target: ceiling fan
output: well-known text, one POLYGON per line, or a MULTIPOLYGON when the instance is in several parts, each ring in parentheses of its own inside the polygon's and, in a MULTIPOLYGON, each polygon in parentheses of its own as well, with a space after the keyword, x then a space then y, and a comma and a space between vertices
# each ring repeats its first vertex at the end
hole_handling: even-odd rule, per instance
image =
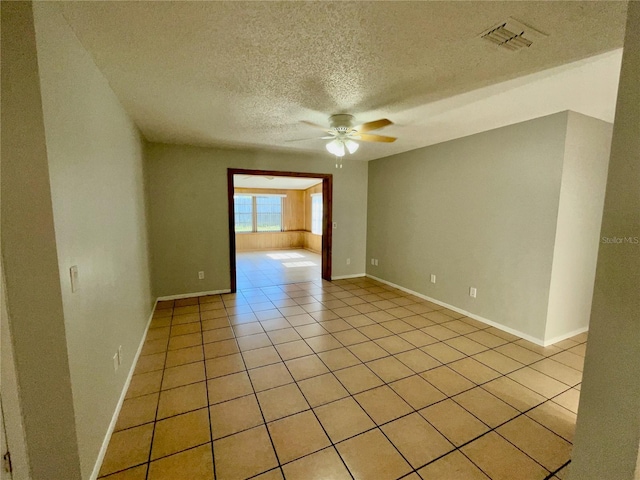
POLYGON ((328 129, 320 125, 306 121, 302 122, 306 124, 321 129, 327 133, 327 136, 317 137, 326 140, 331 140, 327 143, 326 148, 329 152, 338 157, 344 156, 346 152, 352 154, 356 152, 359 147, 357 141, 378 142, 383 142, 388 143, 393 142, 398 138, 394 137, 365 133, 393 124, 389 119, 381 119, 365 123, 357 126, 353 126, 354 116, 347 114, 337 114, 329 117, 330 128, 328 129))

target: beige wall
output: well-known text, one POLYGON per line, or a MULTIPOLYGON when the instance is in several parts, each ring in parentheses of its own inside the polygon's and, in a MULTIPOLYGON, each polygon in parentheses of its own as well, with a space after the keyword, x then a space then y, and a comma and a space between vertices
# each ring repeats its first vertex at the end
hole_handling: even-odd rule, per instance
POLYGON ((379 266, 366 265, 368 273, 472 313, 539 340, 544 338, 553 248, 555 236, 567 119, 565 112, 370 162, 367 257, 379 259, 379 266), (469 297, 470 286, 477 287, 477 299, 469 297), (437 275, 437 284, 430 283, 430 274, 437 275))
POLYGON ((570 480, 631 480, 638 461, 640 434, 640 245, 634 241, 640 237, 640 84, 640 2, 629 2, 627 27, 608 175, 589 334, 570 476, 570 480), (632 238, 630 243, 605 243, 601 237, 632 238))
POLYGON ((52 205, 36 51, 36 43, 31 4, 27 2, 1 2, 2 33, 1 178, 1 237, 2 259, 6 281, 6 297, 16 365, 18 386, 29 458, 30 473, 33 480, 65 479, 76 480, 81 477, 67 347, 52 205))
POLYGON ((342 169, 336 170, 330 156, 262 151, 251 151, 156 144, 147 144, 146 169, 148 178, 150 233, 154 295, 161 296, 229 289, 229 237, 227 191, 227 168, 239 168, 333 174, 333 220, 339 227, 333 231, 333 276, 365 273, 367 182, 367 162, 347 161, 342 169), (198 280, 198 271, 205 271, 205 280, 198 280), (346 265, 346 258, 351 258, 351 265, 346 265))
POLYGON ((553 258, 545 342, 553 343, 588 328, 591 306, 607 173, 611 143, 612 125, 602 121, 569 111, 556 234, 553 258))
POLYGON ((125 112, 106 81, 64 20, 55 3, 40 2, 34 4, 34 11, 45 130, 59 269, 59 283, 61 287, 78 444, 83 478, 90 475, 146 326, 152 307, 149 272, 143 177, 143 146, 140 134, 125 112), (76 293, 71 293, 69 267, 78 265, 80 286, 76 293), (122 365, 114 372, 112 357, 122 344, 122 365))

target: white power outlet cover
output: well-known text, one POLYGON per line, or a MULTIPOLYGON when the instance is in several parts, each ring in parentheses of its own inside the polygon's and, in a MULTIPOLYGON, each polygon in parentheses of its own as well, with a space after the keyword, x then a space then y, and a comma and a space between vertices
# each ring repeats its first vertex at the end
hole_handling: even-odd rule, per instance
POLYGON ((378 266, 378 259, 375 259, 375 266, 378 266))
POLYGON ((347 258, 346 263, 348 265, 350 265, 350 258, 347 258))
POLYGON ((205 272, 203 271, 199 271, 198 274, 198 278, 201 280, 205 278, 205 272))
POLYGON ((477 296, 477 289, 474 287, 470 287, 469 294, 472 298, 476 298, 477 296))
POLYGON ((436 276, 435 274, 431 274, 430 279, 431 283, 435 284, 436 282, 436 276))
POLYGON ((333 222, 332 227, 333 229, 337 229, 338 228, 338 224, 337 222, 333 222))
POLYGON ((371 265, 375 265, 375 259, 371 258, 371 265))

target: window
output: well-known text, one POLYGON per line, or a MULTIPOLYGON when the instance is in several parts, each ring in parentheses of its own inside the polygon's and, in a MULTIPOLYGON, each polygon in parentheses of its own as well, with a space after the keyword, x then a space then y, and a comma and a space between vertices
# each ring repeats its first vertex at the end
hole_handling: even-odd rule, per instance
POLYGON ((311 194, 312 204, 312 209, 311 213, 312 219, 312 234, 322 235, 323 204, 322 193, 316 194, 311 194))
POLYGON ((242 232, 253 232, 253 197, 246 195, 235 195, 234 198, 235 222, 235 231, 239 233, 242 232))
POLYGON ((235 229, 236 233, 263 232, 271 232, 282 231, 282 195, 246 195, 234 195, 235 229))

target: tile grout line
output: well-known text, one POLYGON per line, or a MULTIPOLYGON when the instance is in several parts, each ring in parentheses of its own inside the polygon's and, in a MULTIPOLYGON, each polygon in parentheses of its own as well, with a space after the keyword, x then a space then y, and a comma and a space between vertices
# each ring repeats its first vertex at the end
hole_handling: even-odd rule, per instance
MULTIPOLYGON (((486 328, 478 328, 474 326, 475 330, 465 333, 461 333, 454 330, 452 332, 458 334, 453 337, 444 340, 438 339, 437 338, 438 342, 434 342, 434 344, 437 343, 444 343, 448 345, 450 347, 455 349, 455 347, 451 347, 453 346, 447 344, 445 340, 449 340, 452 338, 461 337, 465 337, 470 334, 480 331, 485 330, 491 327, 487 326, 486 328)), ((574 346, 570 346, 559 351, 553 354, 551 354, 547 356, 542 355, 543 358, 540 359, 528 364, 524 364, 523 366, 518 369, 514 370, 515 371, 522 369, 526 367, 542 361, 546 359, 547 358, 551 357, 575 347, 580 345, 585 342, 580 342, 582 343, 576 343, 576 345, 574 346)), ((276 344, 272 341, 268 334, 271 331, 276 331, 280 329, 275 329, 271 330, 262 332, 266 335, 270 342, 270 347, 274 348, 278 355, 282 360, 282 361, 289 372, 289 368, 288 366, 282 358, 283 358, 280 353, 280 352, 276 347, 279 345, 286 343, 291 343, 289 342, 283 342, 279 344, 276 344)), ((346 345, 344 344, 337 339, 334 334, 345 330, 338 330, 334 331, 328 331, 328 333, 333 339, 338 341, 338 342, 343 346, 338 348, 345 348, 349 351, 350 351, 349 346, 355 345, 356 344, 346 345)), ((478 352, 475 354, 465 354, 464 352, 460 352, 464 355, 463 358, 446 363, 442 362, 438 362, 442 364, 439 366, 448 366, 449 364, 459 360, 464 360, 462 359, 470 358, 477 361, 479 361, 472 357, 472 355, 475 355, 482 352, 478 352)), ((479 343, 485 347, 487 349, 482 351, 494 350, 499 347, 510 343, 514 343, 518 341, 520 339, 514 339, 516 340, 507 341, 503 344, 493 347, 488 347, 488 346, 481 343, 479 343)), ((386 320, 382 322, 378 321, 372 319, 373 323, 384 327, 385 328, 387 328, 380 324, 382 324, 387 322, 398 320, 403 321, 402 318, 406 318, 408 317, 403 317, 399 318, 398 318, 386 320)), ((405 341, 400 335, 402 333, 406 333, 404 332, 399 332, 397 333, 393 331, 390 331, 390 335, 383 337, 379 337, 382 338, 386 338, 390 337, 395 336, 405 341)), ((436 323, 434 321, 434 325, 440 325, 448 323, 455 321, 460 321, 465 317, 462 317, 458 318, 452 318, 452 320, 438 323, 436 323)), ((321 353, 325 353, 321 351, 317 351, 312 348, 311 350, 313 353, 309 355, 314 355, 318 357, 321 361, 322 363, 326 365, 322 358, 317 354, 321 353)), ((382 357, 380 357, 380 359, 384 358, 393 357, 395 358, 396 355, 403 352, 391 353, 383 347, 382 348, 389 353, 389 355, 382 357)), ((421 350, 422 347, 418 347, 410 342, 408 342, 416 348, 414 348, 410 349, 406 351, 409 351, 421 350)), ((554 398, 559 395, 575 387, 576 386, 569 386, 567 390, 565 390, 562 392, 551 398, 554 398)), ((411 330, 407 330, 406 332, 419 330, 423 330, 412 325, 411 324, 412 329, 411 330)), ((370 368, 367 364, 368 362, 363 362, 359 357, 360 364, 366 366, 370 371, 370 368)), ((318 321, 315 317, 314 319, 314 323, 322 325, 322 321, 318 321)), ((311 337, 307 337, 302 339, 307 346, 309 346, 309 345, 306 340, 306 338, 313 338, 313 336, 311 337)), ((481 384, 476 384, 476 383, 472 381, 476 386, 480 386, 493 380, 493 379, 488 381, 481 384)), ((335 320, 339 319, 345 321, 347 317, 342 317, 338 316, 335 320)), ((377 344, 376 339, 370 338, 370 336, 368 341, 372 341, 372 342, 377 344)), ((329 370, 337 380, 341 383, 337 377, 335 377, 334 370, 329 370)), ((510 373, 513 373, 513 371, 506 374, 502 374, 494 379, 500 378, 500 376, 506 376, 510 373)), ((551 401, 550 397, 540 404, 541 405, 549 401, 551 401)), ((416 372, 412 369, 409 369, 413 371, 416 375, 421 376, 420 373, 416 372)), ((388 386, 389 386, 389 383, 383 381, 383 385, 388 386)), ((350 324, 352 328, 352 329, 357 330, 358 328, 350 324)), ((324 306, 327 308, 327 311, 332 311, 329 307, 324 306)), ((268 320, 255 320, 259 322, 267 321, 268 320)), ((455 401, 452 397, 453 396, 447 396, 447 399, 450 398, 455 401)), ((483 365, 489 369, 493 369, 487 365, 483 365)), ((547 375, 542 372, 537 371, 539 373, 546 376, 547 375)), ((297 386, 298 382, 294 379, 294 382, 297 386)), ((398 305, 399 307, 406 306, 407 304, 403 305, 398 305)), ((549 377, 554 380, 559 381, 553 377, 549 377)), ((494 428, 497 428, 507 422, 504 422, 504 423, 494 428)), ((243 353, 242 349, 238 351, 242 354, 243 353)), ((235 340, 236 339, 241 337, 234 336, 235 340)), ((537 406, 531 408, 530 410, 534 408, 538 408, 536 407, 540 405, 535 405, 537 406)), ((519 416, 524 414, 527 412, 522 412, 519 416)), ((542 426, 548 430, 550 430, 548 428, 543 425, 542 426)), ((202 346, 203 344, 203 349, 205 344, 203 340, 202 346)), ((517 345, 523 348, 527 348, 520 345, 517 345)), ((525 388, 529 388, 524 385, 521 385, 525 388)), ((226 309, 226 305, 223 301, 223 305, 225 305, 225 309, 226 309)), ((230 320, 228 316, 227 317, 227 321, 229 321, 230 320)), ((458 375, 459 373, 452 369, 452 371, 456 372, 458 375)), ((349 395, 353 398, 353 393, 349 395)), ((346 289, 342 291, 349 292, 346 289)), ((244 352, 250 351, 252 350, 245 350, 244 352)), ((369 361, 370 362, 377 359, 373 359, 369 361)), ((248 372, 249 368, 244 370, 248 372)), ((296 331, 294 326, 291 327, 296 331)), ((293 357, 296 358, 304 358, 302 357, 293 357)), ((336 308, 343 308, 341 307, 333 307, 336 308)), ((286 321, 286 317, 287 316, 283 317, 286 321)), ((231 328, 233 328, 233 325, 230 325, 231 328)), ((204 379, 208 382, 209 379, 204 379)), ((494 395, 489 392, 487 393, 491 394, 492 396, 494 395)), ((561 438, 562 438, 560 435, 556 434, 557 435, 561 438)), ((469 338, 469 340, 474 340, 471 338, 469 338)), ((572 367, 566 366, 570 369, 572 367)), ((373 374, 377 376, 374 371, 373 374)), ((344 298, 350 298, 348 297, 341 297, 344 298)), ((395 297, 398 298, 404 298, 402 297, 395 297)), ((349 329, 344 329, 347 330, 351 330, 351 328, 349 329)), ((460 407, 464 408, 461 404, 460 407)), ((469 414, 473 415, 470 411, 469 414)), ((420 315, 421 317, 420 313, 415 315, 420 315)), ((561 381, 560 381, 560 383, 565 383, 561 381)), ((330 320, 324 320, 327 321, 332 321, 330 320)), ((260 324, 263 329, 261 322, 260 324)), ((462 393, 461 391, 457 394, 462 393)), ((166 363, 166 358, 165 360, 165 365, 166 363)), ((163 375, 164 373, 164 368, 163 370, 163 375)), ((255 389, 254 391, 254 396, 255 394, 255 389)), ((394 421, 398 419, 394 419, 393 421, 394 421)), ((287 308, 285 307, 280 307, 283 308, 287 308)), ((297 340, 292 340, 295 341, 299 341, 297 340)), ((314 378, 312 377, 307 377, 310 378, 314 378)), ((551 430, 553 433, 556 433, 551 430)), ((393 307, 391 308, 395 308, 397 307, 393 307)), ((507 340, 505 339, 503 338, 503 340, 507 340)), ((532 353, 536 353, 538 352, 534 352, 532 353)), ((577 355, 579 354, 575 354, 573 355, 577 355)), ((204 361, 206 362, 206 358, 204 361)), ((433 368, 437 368, 439 367, 435 367, 433 368)), ((419 304, 418 302, 415 303, 419 304)), ((350 304, 347 305, 351 306, 350 304)), ((319 423, 322 425, 321 422, 319 423)), ((278 311, 280 311, 279 308, 278 311)), ((446 328, 446 326, 443 327, 446 328)), ((167 368, 166 365, 165 368, 167 368)), ((426 370, 427 371, 431 369, 426 370)), ((379 292, 382 293, 384 292, 379 292)), ((383 311, 385 310, 380 310, 383 311)), ((436 311, 438 310, 433 310, 436 311)), ((358 313, 361 314, 363 313, 358 313)), ((288 328, 290 327, 285 327, 288 328)), ((422 327, 425 328, 427 327, 422 327)), ((234 333, 235 335, 235 330, 234 333)), ((422 332, 425 333, 427 332, 422 332)), ((236 343, 237 345, 237 340, 236 343)), ((366 342, 361 342, 364 343, 366 342)), ((572 353, 574 352, 569 352, 572 353)), ((165 355, 166 357, 166 352, 165 355)), ((510 358, 512 357, 507 357, 510 358)), ((243 361, 244 363, 244 358, 243 361)), ((291 360, 293 359, 288 359, 291 360)), ((347 368, 349 367, 344 367, 347 368)), ((425 372, 420 372, 423 373, 425 372)), ((501 372, 496 372, 499 373, 501 372)), ((515 382, 518 383, 520 382, 515 382)), ((378 387, 373 387, 376 388, 378 387)), ((476 387, 471 387, 474 388, 476 387)), ((313 406, 312 409, 313 411, 313 406)), ((314 413, 315 415, 315 410, 314 413)), ((156 414, 157 416, 157 411, 156 414)), ((263 418, 264 420, 264 415, 263 418)), ((513 417, 516 418, 518 417, 513 417)), ((266 425, 266 420, 265 423, 266 425)), ((323 427, 324 430, 324 425, 323 427)), ((380 427, 375 427, 378 428, 380 427)))
MULTIPOLYGON (((215 453, 214 442, 213 427, 211 421, 211 415, 208 383, 207 364, 206 359, 205 344, 203 340, 202 345, 203 364, 204 372, 204 384, 206 395, 207 407, 206 405, 207 413, 207 417, 209 425, 209 432, 211 445, 212 471, 214 480, 216 477, 216 470, 215 453)), ((199 311, 200 325, 201 338, 203 339, 202 321, 201 316, 202 311, 199 311)))

